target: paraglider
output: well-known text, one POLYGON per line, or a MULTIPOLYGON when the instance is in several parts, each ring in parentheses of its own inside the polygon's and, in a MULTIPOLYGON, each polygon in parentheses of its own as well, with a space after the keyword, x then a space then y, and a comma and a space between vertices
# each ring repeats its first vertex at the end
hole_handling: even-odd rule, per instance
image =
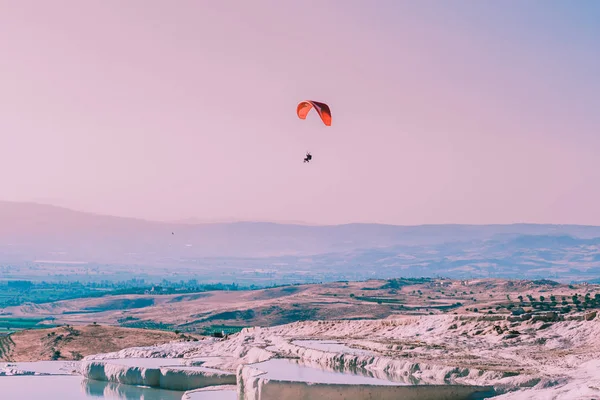
POLYGON ((312 108, 316 110, 321 119, 326 126, 331 126, 332 119, 330 107, 325 103, 308 100, 299 103, 297 107, 297 114, 300 119, 306 119, 307 115, 312 108))
MULTIPOLYGON (((330 107, 325 103, 310 100, 306 100, 299 103, 297 107, 297 115, 300 119, 305 120, 310 110, 314 108, 318 114, 322 121, 326 126, 331 126, 332 119, 330 107)), ((304 159, 304 163, 307 163, 311 161, 312 157, 311 153, 308 151, 304 159)))

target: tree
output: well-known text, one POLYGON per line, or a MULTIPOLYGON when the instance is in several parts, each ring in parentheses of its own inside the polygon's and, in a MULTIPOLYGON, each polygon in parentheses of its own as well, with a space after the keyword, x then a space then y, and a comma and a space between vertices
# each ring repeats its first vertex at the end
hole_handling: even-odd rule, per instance
POLYGON ((584 307, 587 308, 591 306, 592 301, 590 295, 590 293, 586 293, 585 297, 584 298, 584 307))

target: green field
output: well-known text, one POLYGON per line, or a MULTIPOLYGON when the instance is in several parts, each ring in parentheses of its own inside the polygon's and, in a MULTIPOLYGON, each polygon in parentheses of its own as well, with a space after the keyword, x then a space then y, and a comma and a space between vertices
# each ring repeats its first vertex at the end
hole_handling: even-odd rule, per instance
POLYGON ((376 297, 360 296, 356 296, 355 299, 358 300, 370 302, 375 302, 380 304, 384 303, 397 304, 402 303, 405 301, 396 298, 376 297))
POLYGON ((27 329, 33 329, 48 328, 56 325, 44 324, 39 323, 47 319, 41 318, 22 318, 4 317, 0 317, 0 332, 13 331, 27 329))
POLYGON ((120 326, 130 328, 138 328, 156 330, 172 331, 175 330, 174 325, 160 322, 157 322, 150 320, 125 319, 120 321, 120 326))
POLYGON ((207 326, 203 327, 200 333, 203 335, 210 335, 216 332, 220 333, 223 332, 229 335, 234 334, 240 332, 243 328, 244 330, 245 326, 239 326, 217 325, 210 325, 212 326, 207 326))

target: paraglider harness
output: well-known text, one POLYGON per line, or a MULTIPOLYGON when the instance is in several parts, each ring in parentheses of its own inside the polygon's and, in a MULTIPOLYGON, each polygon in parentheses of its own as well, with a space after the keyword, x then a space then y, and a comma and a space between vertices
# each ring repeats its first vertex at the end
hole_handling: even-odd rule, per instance
POLYGON ((312 158, 312 155, 308 152, 307 151, 306 157, 304 159, 304 163, 310 162, 312 158))

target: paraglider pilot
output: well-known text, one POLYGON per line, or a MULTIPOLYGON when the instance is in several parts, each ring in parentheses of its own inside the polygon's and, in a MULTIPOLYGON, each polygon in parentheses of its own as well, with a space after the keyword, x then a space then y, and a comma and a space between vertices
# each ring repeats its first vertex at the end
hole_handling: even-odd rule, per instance
POLYGON ((310 162, 311 158, 312 160, 312 156, 308 151, 304 159, 304 163, 310 162))

